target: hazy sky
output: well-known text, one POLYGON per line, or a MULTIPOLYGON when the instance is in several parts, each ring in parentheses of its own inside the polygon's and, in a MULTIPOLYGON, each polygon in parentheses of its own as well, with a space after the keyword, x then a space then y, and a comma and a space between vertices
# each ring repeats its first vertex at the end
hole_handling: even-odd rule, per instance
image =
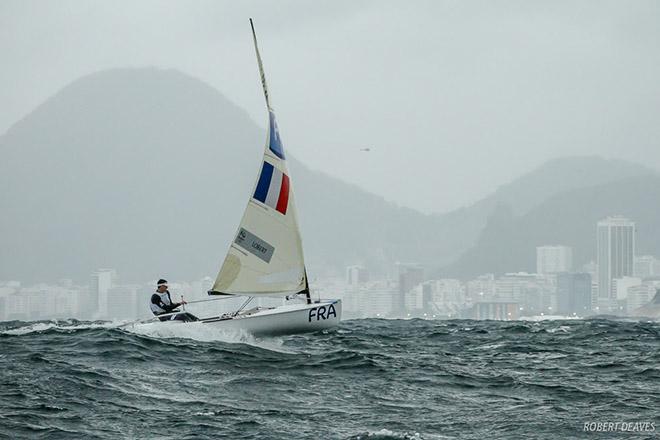
POLYGON ((589 154, 623 158, 660 168, 660 4, 656 1, 344 1, 320 2, 298 1, 48 1, 0 0, 0 134, 53 93, 82 75, 107 68, 150 66, 180 69, 211 84, 243 108, 263 127, 266 119, 247 18, 254 17, 273 101, 286 148, 308 165, 361 186, 394 201, 427 212, 448 210, 472 202, 550 158, 568 155, 589 154))

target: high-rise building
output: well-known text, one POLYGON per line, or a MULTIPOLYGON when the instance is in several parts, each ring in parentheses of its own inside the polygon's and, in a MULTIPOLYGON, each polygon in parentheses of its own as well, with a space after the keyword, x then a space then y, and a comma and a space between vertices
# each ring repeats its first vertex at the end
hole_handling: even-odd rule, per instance
POLYGON ((384 318, 392 316, 399 318, 402 315, 398 314, 392 315, 392 307, 398 294, 397 289, 381 284, 375 283, 368 287, 363 287, 358 290, 352 292, 347 298, 348 300, 346 304, 348 307, 345 308, 346 316, 353 318, 384 318))
POLYGON ((572 273, 565 272, 557 274, 557 314, 569 316, 576 315, 582 317, 591 314, 592 304, 592 279, 590 274, 586 273, 572 273))
POLYGON ((597 277, 594 276, 592 279, 591 290, 591 310, 599 312, 598 291, 598 286, 597 277))
POLYGON ((619 301, 623 301, 627 300, 628 296, 628 290, 630 287, 637 286, 642 284, 642 279, 637 277, 632 277, 624 276, 626 277, 616 278, 612 280, 612 290, 614 294, 613 296, 619 301))
POLYGON ((431 287, 431 303, 428 307, 432 316, 436 315, 449 318, 459 316, 467 307, 466 287, 459 279, 441 279, 427 282, 431 287))
POLYGON ((424 283, 419 284, 406 292, 404 298, 404 312, 401 312, 400 316, 407 317, 418 317, 422 315, 424 307, 425 285, 424 283))
POLYGON ((472 302, 480 300, 493 298, 496 290, 496 283, 494 274, 484 274, 466 283, 466 299, 472 302))
POLYGON ((616 310, 610 310, 610 313, 614 313, 618 315, 622 315, 627 314, 628 306, 627 307, 629 292, 630 288, 638 286, 642 284, 642 279, 637 277, 627 277, 618 278, 612 279, 612 290, 617 303, 616 304, 616 310))
POLYGON ((347 267, 346 272, 346 282, 348 286, 354 288, 369 281, 369 274, 367 270, 361 266, 355 265, 347 267))
POLYGON ((508 273, 500 277, 496 280, 495 291, 495 298, 499 300, 504 300, 518 303, 521 308, 521 315, 528 316, 546 314, 551 314, 556 308, 556 275, 543 275, 520 272, 518 273, 508 273))
POLYGON ((612 279, 633 276, 635 248, 635 223, 624 217, 617 216, 607 218, 598 222, 597 227, 597 254, 598 276, 598 300, 600 313, 614 312, 618 307, 616 301, 616 293, 612 288, 612 279))
POLYGON ((383 288, 375 287, 367 290, 366 302, 361 305, 361 310, 370 312, 371 317, 386 317, 392 315, 392 309, 393 299, 397 293, 394 288, 383 288))
POLYGON ((542 274, 550 274, 562 272, 570 272, 572 269, 572 248, 567 246, 555 245, 545 245, 536 248, 537 254, 537 273, 542 274))
POLYGON ((22 320, 27 321, 31 319, 30 314, 30 299, 28 294, 17 293, 7 297, 5 303, 5 307, 4 320, 22 320))
POLYGON ((519 311, 518 303, 505 301, 489 301, 485 302, 477 302, 473 305, 470 318, 480 320, 513 320, 518 319, 519 311))
POLYGON ((420 265, 414 264, 405 264, 397 263, 398 273, 399 298, 393 306, 393 313, 405 316, 406 312, 406 295, 415 287, 424 281, 424 270, 420 265))
POLYGON ((108 291, 115 285, 117 275, 115 269, 100 269, 91 275, 90 294, 92 313, 95 313, 97 318, 104 319, 108 317, 108 291))

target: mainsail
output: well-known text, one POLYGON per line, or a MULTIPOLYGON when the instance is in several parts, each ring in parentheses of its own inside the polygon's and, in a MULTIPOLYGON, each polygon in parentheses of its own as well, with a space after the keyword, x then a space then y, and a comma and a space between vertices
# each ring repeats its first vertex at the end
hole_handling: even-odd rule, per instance
POLYGON ((269 116, 267 140, 259 173, 251 196, 234 239, 217 277, 210 294, 261 295, 278 295, 308 291, 302 246, 292 186, 282 143, 269 97, 261 58, 259 52, 254 28, 250 19, 258 64, 269 116))

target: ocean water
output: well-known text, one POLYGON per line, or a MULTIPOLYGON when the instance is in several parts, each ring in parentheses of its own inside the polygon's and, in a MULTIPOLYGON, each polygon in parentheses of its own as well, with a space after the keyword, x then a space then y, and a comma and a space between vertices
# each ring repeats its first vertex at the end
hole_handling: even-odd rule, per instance
POLYGON ((247 335, 225 334, 211 327, 160 324, 121 327, 119 322, 0 322, 0 437, 11 439, 219 439, 516 439, 657 438, 660 431, 660 323, 593 319, 586 320, 527 322, 391 320, 368 319, 344 321, 337 331, 285 337, 256 339, 247 335), (594 432, 586 432, 583 425, 593 423, 594 432))

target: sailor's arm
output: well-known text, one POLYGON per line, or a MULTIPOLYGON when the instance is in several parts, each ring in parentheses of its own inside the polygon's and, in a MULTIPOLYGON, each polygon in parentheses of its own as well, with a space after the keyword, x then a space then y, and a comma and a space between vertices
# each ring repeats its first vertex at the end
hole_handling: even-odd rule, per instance
POLYGON ((184 304, 186 304, 186 302, 182 300, 182 302, 177 303, 173 301, 172 302, 171 296, 168 291, 168 297, 170 301, 171 305, 169 306, 165 306, 169 309, 168 312, 184 304))

